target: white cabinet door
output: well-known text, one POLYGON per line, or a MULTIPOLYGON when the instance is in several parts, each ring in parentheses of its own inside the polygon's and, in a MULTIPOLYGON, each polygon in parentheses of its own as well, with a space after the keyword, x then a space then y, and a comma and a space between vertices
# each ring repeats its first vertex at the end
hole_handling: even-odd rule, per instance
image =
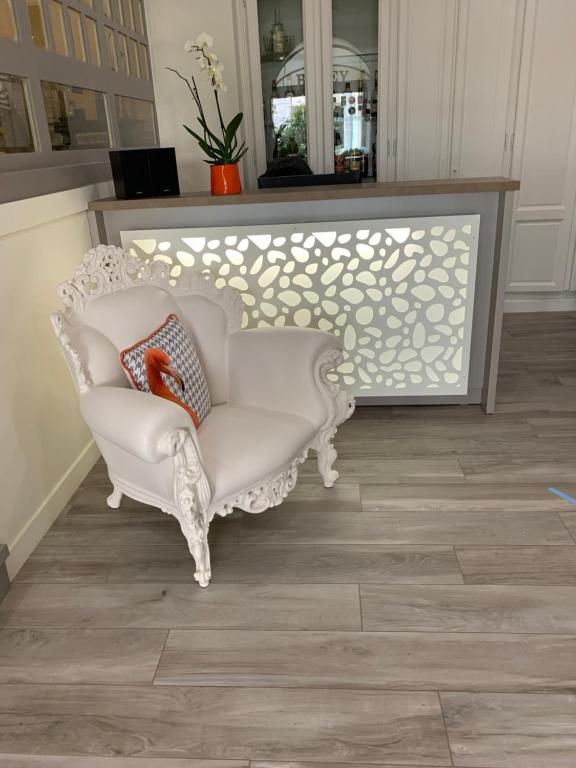
POLYGON ((457 0, 401 0, 399 7, 398 59, 399 63, 398 90, 397 140, 394 148, 397 160, 397 180, 447 178, 449 173, 451 121, 453 97, 457 10, 457 0))
POLYGON ((450 171, 452 177, 471 177, 509 175, 510 168, 514 113, 516 106, 518 73, 524 5, 524 0, 461 0, 459 13, 455 92, 450 171))
POLYGON ((570 246, 576 179, 576 135, 575 124, 576 80, 576 2, 572 0, 528 0, 522 56, 518 112, 512 174, 521 179, 521 188, 516 197, 515 218, 513 230, 508 290, 530 292, 560 291, 569 287, 569 273, 571 265, 570 246))

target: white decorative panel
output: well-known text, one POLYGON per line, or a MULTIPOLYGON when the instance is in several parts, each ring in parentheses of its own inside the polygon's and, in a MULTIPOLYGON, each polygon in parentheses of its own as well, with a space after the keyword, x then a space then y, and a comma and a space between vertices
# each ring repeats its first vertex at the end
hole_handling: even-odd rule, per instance
POLYGON ((464 395, 467 391, 479 221, 478 215, 399 219, 210 228, 127 231, 121 233, 123 247, 145 260, 161 260, 172 266, 171 275, 176 280, 184 269, 211 273, 218 287, 228 285, 240 291, 245 305, 243 327, 296 325, 330 331, 341 338, 344 348, 344 361, 335 375, 351 393, 359 396, 408 395, 464 395))

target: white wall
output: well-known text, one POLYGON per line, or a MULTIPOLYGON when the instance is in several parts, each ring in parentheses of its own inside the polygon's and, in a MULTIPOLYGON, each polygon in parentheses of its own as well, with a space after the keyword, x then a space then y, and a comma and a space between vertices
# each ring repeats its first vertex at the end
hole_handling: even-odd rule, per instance
POLYGON ((60 306, 55 290, 58 283, 71 277, 82 256, 91 246, 86 208, 87 200, 109 193, 108 184, 103 184, 0 205, 0 326, 2 330, 2 353, 0 415, 0 542, 7 544, 11 552, 7 565, 11 576, 15 574, 63 508, 97 458, 98 453, 80 416, 74 388, 49 320, 49 313, 60 306))
POLYGON ((203 99, 203 103, 210 125, 217 126, 214 99, 209 83, 198 70, 193 57, 184 51, 185 40, 193 39, 202 31, 208 32, 214 39, 214 50, 224 65, 224 81, 229 90, 221 98, 225 122, 229 121, 239 110, 239 91, 236 70, 236 47, 233 8, 233 0, 206 0, 202 2, 193 2, 189 0, 145 0, 148 35, 161 145, 176 147, 181 191, 209 190, 210 186, 209 177, 209 167, 203 161, 204 156, 193 138, 183 129, 182 124, 198 127, 196 107, 185 85, 174 73, 167 71, 166 67, 176 68, 183 74, 198 74, 197 81, 203 99))

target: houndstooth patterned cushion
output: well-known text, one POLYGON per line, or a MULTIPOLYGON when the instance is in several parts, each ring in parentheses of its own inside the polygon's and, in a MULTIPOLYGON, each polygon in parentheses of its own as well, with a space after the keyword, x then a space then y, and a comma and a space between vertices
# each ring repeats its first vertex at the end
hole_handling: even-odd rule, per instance
POLYGON ((162 325, 149 336, 128 349, 124 350, 120 353, 120 360, 134 386, 141 391, 150 392, 144 361, 144 351, 151 348, 160 348, 170 356, 170 364, 181 376, 185 387, 183 392, 172 377, 162 373, 162 379, 174 395, 189 406, 198 416, 200 422, 206 417, 211 407, 210 397, 207 382, 196 351, 190 339, 175 314, 171 314, 162 325))

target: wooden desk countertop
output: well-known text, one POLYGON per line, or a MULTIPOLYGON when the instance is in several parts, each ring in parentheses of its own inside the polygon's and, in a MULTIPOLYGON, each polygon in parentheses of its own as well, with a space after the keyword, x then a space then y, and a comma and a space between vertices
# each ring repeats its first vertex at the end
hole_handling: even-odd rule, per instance
POLYGON ((291 203, 349 199, 424 195, 455 194, 514 191, 520 188, 520 181, 503 177, 451 178, 453 179, 334 185, 284 188, 246 191, 238 195, 226 196, 213 196, 208 192, 189 193, 173 197, 145 198, 122 200, 111 197, 89 202, 88 210, 101 211, 168 208, 279 203, 291 203))

